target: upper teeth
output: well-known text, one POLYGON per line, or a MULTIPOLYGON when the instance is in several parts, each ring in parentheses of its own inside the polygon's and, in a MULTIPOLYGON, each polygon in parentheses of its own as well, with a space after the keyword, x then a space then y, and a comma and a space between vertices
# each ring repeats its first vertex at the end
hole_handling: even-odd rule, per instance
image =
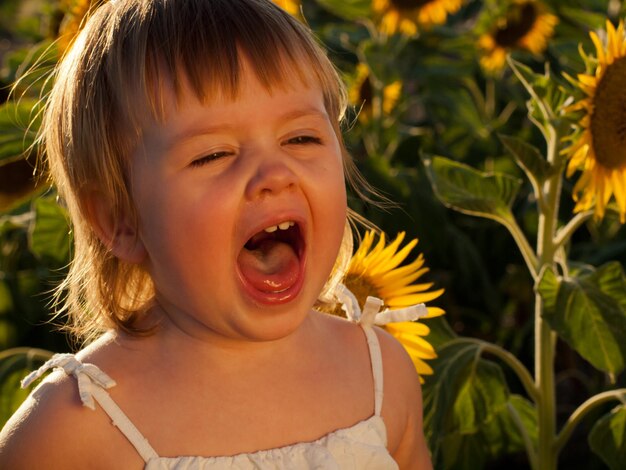
POLYGON ((264 229, 265 232, 270 233, 277 231, 278 229, 282 230, 286 230, 295 225, 296 224, 292 221, 287 221, 276 225, 270 226, 264 229))

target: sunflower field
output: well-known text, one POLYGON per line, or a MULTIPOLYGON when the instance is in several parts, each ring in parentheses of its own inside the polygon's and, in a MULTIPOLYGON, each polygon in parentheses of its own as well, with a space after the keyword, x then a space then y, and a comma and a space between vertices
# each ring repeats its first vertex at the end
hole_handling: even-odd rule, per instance
MULTIPOLYGON (((363 176, 381 193, 365 201, 357 189, 349 194, 350 209, 370 222, 361 231, 343 282, 362 304, 367 296, 379 297, 391 311, 425 302, 428 313, 418 321, 396 323, 386 327, 407 349, 422 379, 426 433, 435 469, 528 468, 535 470, 625 468, 626 451, 626 227, 626 1, 615 0, 275 0, 277 4, 315 31, 346 81, 350 105, 344 125, 346 144, 363 176)), ((51 72, 91 10, 106 0, 1 0, 0 13, 0 423, 4 423, 29 391, 19 389, 19 380, 55 352, 69 351, 73 346, 50 305, 52 288, 63 278, 71 258, 71 233, 64 209, 38 160, 37 134, 40 114, 53 78, 51 72)))

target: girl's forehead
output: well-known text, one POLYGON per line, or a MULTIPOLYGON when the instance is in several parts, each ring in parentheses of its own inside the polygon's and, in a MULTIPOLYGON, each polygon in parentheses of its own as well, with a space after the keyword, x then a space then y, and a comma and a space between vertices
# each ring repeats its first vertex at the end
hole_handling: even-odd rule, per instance
POLYGON ((308 70, 302 63, 296 64, 284 58, 280 59, 280 64, 273 64, 273 73, 269 74, 264 70, 260 70, 249 59, 243 52, 239 56, 239 65, 233 77, 227 77, 221 76, 216 79, 215 74, 204 73, 200 81, 191 79, 190 73, 181 68, 174 71, 174 76, 166 70, 161 68, 158 72, 159 78, 153 81, 152 92, 150 98, 153 118, 160 120, 167 117, 168 111, 179 110, 186 107, 190 104, 200 103, 204 106, 232 104, 242 100, 255 99, 259 92, 264 92, 271 96, 277 93, 317 90, 322 94, 323 86, 317 78, 313 70, 308 70))

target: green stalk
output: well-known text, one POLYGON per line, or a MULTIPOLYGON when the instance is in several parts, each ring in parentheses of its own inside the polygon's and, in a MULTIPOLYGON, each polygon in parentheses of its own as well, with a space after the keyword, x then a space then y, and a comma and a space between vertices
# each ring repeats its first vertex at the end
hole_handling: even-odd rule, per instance
POLYGON ((516 243, 526 263, 526 265, 534 281, 537 282, 539 274, 539 270, 538 261, 534 251, 527 240, 523 232, 513 217, 509 219, 500 219, 499 221, 506 227, 516 243))
POLYGON ((541 399, 537 406, 539 435, 537 453, 540 470, 556 470, 556 453, 553 448, 553 444, 556 434, 556 418, 555 414, 556 404, 554 388, 554 339, 549 327, 541 316, 542 308, 541 299, 537 293, 535 305, 535 356, 535 376, 536 384, 540 391, 541 399))
MULTIPOLYGON (((539 434, 537 454, 537 459, 540 470, 555 470, 557 465, 557 451, 555 447, 556 433, 556 407, 554 371, 554 361, 556 337, 542 315, 543 309, 543 303, 538 291, 535 295, 535 381, 541 397, 537 407, 539 434)), ((557 225, 557 218, 561 189, 562 177, 560 173, 547 180, 543 187, 545 205, 539 211, 539 222, 537 246, 537 254, 540 267, 554 265, 557 247, 554 242, 557 225)), ((558 156, 558 135, 553 127, 547 125, 548 161, 554 164, 558 156)))
POLYGON ((563 447, 578 424, 591 410, 600 405, 613 400, 621 400, 622 402, 626 402, 626 389, 618 389, 600 393, 588 399, 574 411, 562 429, 555 443, 555 449, 558 453, 563 447))

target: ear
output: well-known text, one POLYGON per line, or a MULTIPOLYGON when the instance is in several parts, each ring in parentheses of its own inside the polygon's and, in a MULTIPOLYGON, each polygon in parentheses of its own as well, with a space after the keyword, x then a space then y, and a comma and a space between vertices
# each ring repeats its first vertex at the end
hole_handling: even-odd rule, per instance
POLYGON ((100 191, 92 190, 83 195, 83 205, 87 219, 96 234, 101 241, 111 252, 116 257, 131 264, 139 264, 143 262, 147 254, 144 246, 139 236, 138 230, 127 215, 116 215, 110 204, 100 191))

